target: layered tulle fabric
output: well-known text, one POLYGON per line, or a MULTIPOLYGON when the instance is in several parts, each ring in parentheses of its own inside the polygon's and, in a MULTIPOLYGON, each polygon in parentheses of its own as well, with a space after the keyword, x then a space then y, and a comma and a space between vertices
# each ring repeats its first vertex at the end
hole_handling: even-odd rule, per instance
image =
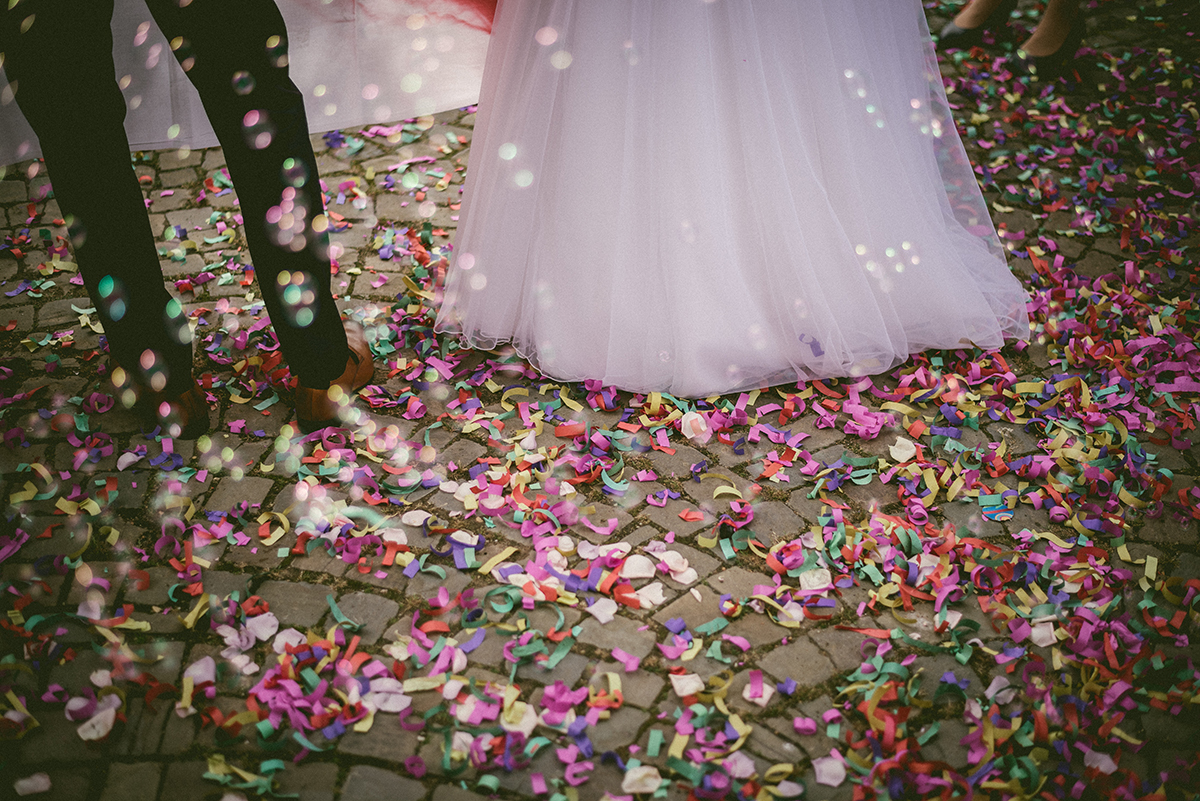
MULTIPOLYGON (((308 120, 313 132, 388 122, 468 105, 477 101, 495 0, 276 0, 289 28, 291 77, 305 97, 308 120)), ((113 23, 115 68, 128 104, 126 128, 133 149, 194 148, 217 144, 197 95, 153 22, 144 0, 115 0, 113 23)), ((10 96, 0 90, 0 165, 40 155, 36 138, 10 96)), ((0 89, 8 85, 0 70, 0 89)))
POLYGON ((1028 337, 1024 290, 1009 270, 949 112, 924 18, 918 0, 501 0, 493 28, 454 258, 437 326, 482 349, 510 342, 546 375, 565 380, 592 379, 636 391, 661 390, 694 397, 808 378, 878 374, 920 350, 974 345, 997 349, 1007 337, 1028 337))

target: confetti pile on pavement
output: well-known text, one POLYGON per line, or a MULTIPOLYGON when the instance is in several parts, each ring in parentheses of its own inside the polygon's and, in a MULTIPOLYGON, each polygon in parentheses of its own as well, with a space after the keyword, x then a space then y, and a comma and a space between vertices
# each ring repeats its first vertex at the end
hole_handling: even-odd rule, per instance
POLYGON ((165 271, 194 325, 196 371, 214 409, 212 433, 191 443, 144 430, 113 396, 96 314, 81 286, 45 167, 32 161, 6 168, 0 187, 0 320, 6 355, 0 362, 0 479, 7 508, 0 532, 0 729, 4 791, 47 798, 434 798, 632 799, 1182 798, 1199 787, 1200 633, 1197 292, 1197 61, 1186 56, 1198 15, 1183 3, 1092 3, 1088 42, 1072 78, 1048 87, 1016 72, 1011 43, 942 55, 950 100, 1013 266, 1027 286, 1035 340, 1027 346, 919 354, 887 376, 796 384, 700 401, 544 380, 511 352, 470 352, 432 331, 438 293, 448 269, 474 119, 473 109, 314 137, 332 229, 335 292, 345 313, 367 326, 377 372, 342 426, 303 436, 292 423, 292 380, 259 300, 235 195, 219 150, 135 154, 165 271))

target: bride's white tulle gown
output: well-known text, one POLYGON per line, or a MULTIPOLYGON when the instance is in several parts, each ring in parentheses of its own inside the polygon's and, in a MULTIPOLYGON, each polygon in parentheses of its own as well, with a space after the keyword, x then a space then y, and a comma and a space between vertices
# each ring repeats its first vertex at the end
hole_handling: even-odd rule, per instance
POLYGON ((951 117, 919 0, 501 0, 492 29, 458 235, 437 324, 475 347, 490 348, 509 341, 545 375, 564 380, 595 379, 633 391, 659 390, 695 397, 808 378, 878 374, 924 348, 999 347, 1005 337, 1028 337, 1024 290, 1011 273, 951 117))

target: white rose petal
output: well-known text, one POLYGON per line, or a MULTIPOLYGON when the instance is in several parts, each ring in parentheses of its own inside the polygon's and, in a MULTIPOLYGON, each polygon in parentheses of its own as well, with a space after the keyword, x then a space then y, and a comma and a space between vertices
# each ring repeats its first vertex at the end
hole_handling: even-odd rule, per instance
POLYGON ((45 773, 36 773, 27 777, 15 780, 13 787, 18 796, 24 796, 48 792, 52 788, 50 777, 45 773))
POLYGON ((652 793, 658 790, 662 783, 662 778, 657 769, 649 765, 641 765, 630 769, 626 772, 622 780, 621 789, 623 793, 633 793, 637 794, 652 793))
POLYGON ((99 740, 107 736, 111 731, 115 722, 117 712, 116 708, 107 708, 102 710, 78 727, 77 731, 82 740, 88 741, 99 740))
POLYGON ((803 573, 799 577, 799 583, 802 590, 810 590, 829 589, 832 585, 832 577, 830 571, 826 568, 816 568, 803 573))
POLYGON ((775 688, 768 683, 764 683, 761 689, 763 694, 758 698, 752 698, 750 694, 752 690, 752 685, 748 682, 743 689, 742 695, 743 699, 764 708, 766 707, 775 692, 775 688))
POLYGON ((618 608, 618 604, 610 598, 600 598, 584 610, 592 615, 603 624, 609 623, 613 618, 618 608))
POLYGON ((817 783, 833 787, 841 786, 846 777, 846 770, 845 765, 841 757, 835 755, 831 750, 831 756, 819 758, 813 761, 813 766, 817 783))
POLYGON ((638 598, 642 608, 653 608, 665 603, 664 589, 662 583, 656 581, 637 590, 635 594, 638 598))
POLYGON ((635 554, 628 557, 622 565, 620 572, 620 577, 626 579, 642 579, 653 578, 656 574, 656 570, 655 563, 649 558, 640 554, 635 554))
POLYGON ((284 653, 288 645, 294 647, 306 642, 307 638, 304 634, 293 628, 288 628, 279 632, 275 637, 272 644, 272 649, 275 653, 280 654, 284 653))
POLYGON ((267 612, 248 619, 245 627, 255 636, 258 641, 265 641, 274 636, 278 632, 279 626, 279 622, 274 613, 267 612))
POLYGON ((914 443, 903 437, 897 437, 896 442, 889 447, 889 453, 895 461, 901 463, 906 462, 915 457, 917 451, 914 443))
POLYGON ((674 691, 678 696, 683 697, 696 694, 703 691, 705 687, 705 683, 698 675, 694 674, 672 674, 670 678, 674 691))
POLYGON ((428 520, 434 516, 430 513, 422 510, 412 510, 406 513, 400 518, 403 525, 419 528, 428 520))

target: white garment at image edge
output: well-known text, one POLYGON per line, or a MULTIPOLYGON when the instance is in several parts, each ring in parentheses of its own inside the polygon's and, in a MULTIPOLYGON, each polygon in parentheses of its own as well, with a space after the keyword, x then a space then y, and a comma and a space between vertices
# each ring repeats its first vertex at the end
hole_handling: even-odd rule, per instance
MULTIPOLYGON (((469 105, 477 101, 487 46, 489 19, 469 2, 390 0, 276 0, 289 30, 289 74, 304 96, 311 133, 396 121, 469 105)), ((198 97, 154 22, 144 0, 116 0, 113 15, 115 78, 120 81, 127 106, 126 129, 133 150, 150 150, 211 147, 218 144, 198 97)), ((36 138, 14 102, 0 69, 0 166, 40 156, 36 138)))
POLYGON ((951 117, 921 5, 917 0, 501 0, 494 23, 455 246, 437 326, 486 349, 509 342, 548 377, 567 380, 595 379, 626 389, 698 397, 808 378, 878 374, 925 348, 1000 347, 1006 337, 1029 337, 1024 288, 1010 270, 951 117))

